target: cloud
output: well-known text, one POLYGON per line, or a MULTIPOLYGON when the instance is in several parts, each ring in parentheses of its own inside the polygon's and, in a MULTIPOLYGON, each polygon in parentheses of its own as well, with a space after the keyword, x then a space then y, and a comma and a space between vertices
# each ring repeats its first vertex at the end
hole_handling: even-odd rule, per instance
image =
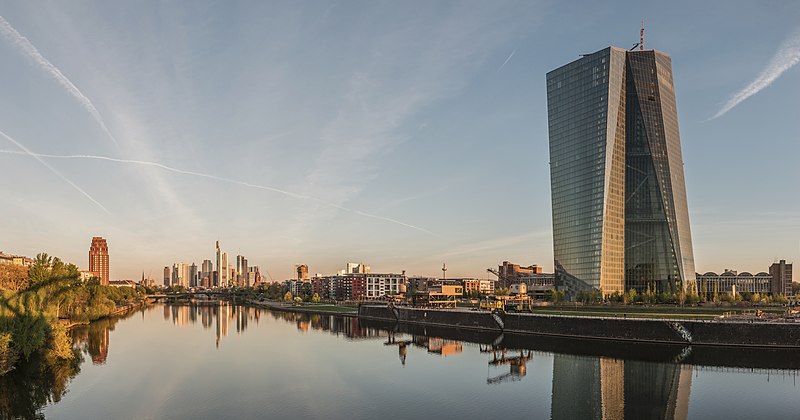
POLYGON ((82 106, 86 109, 112 141, 117 145, 117 140, 107 127, 102 116, 94 105, 60 70, 41 54, 38 50, 26 37, 22 35, 14 28, 0 15, 0 34, 12 43, 18 49, 34 61, 40 68, 46 72, 53 78, 72 96, 80 102, 82 106))
POLYGON ((34 158, 49 170, 67 183, 107 213, 110 213, 107 208, 95 199, 89 194, 50 165, 40 158, 43 157, 32 152, 26 147, 0 130, 0 135, 13 143, 22 150, 22 152, 16 151, 6 151, 6 153, 19 154, 24 154, 34 158))
POLYGON ((516 51, 516 49, 514 49, 503 63, 497 70, 496 73, 499 73, 511 59, 514 55, 516 51))
POLYGON ((64 179, 99 205, 95 200, 44 162, 41 158, 70 159, 91 159, 155 167, 172 172, 182 174, 211 179, 257 189, 265 190, 289 196, 294 198, 314 201, 323 205, 362 216, 393 223, 426 233, 433 234, 429 230, 391 218, 377 215, 350 208, 322 199, 269 186, 255 184, 209 174, 175 168, 156 162, 138 160, 114 158, 105 156, 87 155, 60 155, 33 153, 6 135, 6 137, 23 149, 25 153, 13 150, 0 150, 0 153, 9 154, 27 155, 35 158, 64 179))
POLYGON ((477 254, 485 255, 489 251, 507 248, 511 246, 530 241, 534 239, 546 237, 551 234, 551 230, 542 230, 540 231, 532 231, 518 235, 508 236, 479 241, 455 247, 447 251, 436 256, 434 259, 441 260, 448 258, 477 254))
POLYGON ((769 86, 776 80, 786 71, 800 62, 800 33, 797 33, 782 44, 767 66, 754 81, 732 96, 714 116, 708 120, 712 120, 720 117, 747 99, 769 86))

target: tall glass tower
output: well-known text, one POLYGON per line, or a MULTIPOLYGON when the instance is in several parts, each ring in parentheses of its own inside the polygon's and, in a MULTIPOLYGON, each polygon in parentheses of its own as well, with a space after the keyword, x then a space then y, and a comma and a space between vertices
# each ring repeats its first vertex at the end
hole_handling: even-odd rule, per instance
POLYGON ((549 136, 553 215, 554 256, 558 284, 570 292, 597 289, 605 295, 634 288, 638 291, 677 292, 695 287, 695 275, 670 56, 655 50, 627 50, 609 47, 547 73, 549 136))

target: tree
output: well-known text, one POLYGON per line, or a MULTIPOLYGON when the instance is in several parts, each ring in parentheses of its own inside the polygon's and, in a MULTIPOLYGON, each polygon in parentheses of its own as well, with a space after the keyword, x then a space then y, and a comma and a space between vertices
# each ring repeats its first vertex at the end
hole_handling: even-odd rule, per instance
POLYGON ((12 292, 15 292, 26 289, 30 283, 28 273, 28 267, 10 264, 0 264, 0 290, 4 290, 12 292))
POLYGON ((312 302, 315 303, 319 303, 321 299, 317 293, 314 293, 311 299, 312 302))
POLYGON ((289 291, 287 291, 284 296, 283 300, 286 302, 289 302, 293 300, 293 296, 291 292, 289 291))
POLYGON ((495 295, 498 296, 505 296, 509 295, 509 289, 504 287, 497 287, 495 290, 495 295))

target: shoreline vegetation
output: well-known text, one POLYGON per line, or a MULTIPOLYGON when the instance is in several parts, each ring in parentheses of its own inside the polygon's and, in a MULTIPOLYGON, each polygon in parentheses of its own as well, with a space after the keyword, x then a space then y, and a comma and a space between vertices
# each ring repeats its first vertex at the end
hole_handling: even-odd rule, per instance
POLYGON ((10 265, 0 265, 0 377, 28 364, 35 364, 44 371, 57 371, 73 364, 79 357, 79 353, 73 346, 72 338, 68 333, 70 329, 94 321, 124 313, 145 303, 146 297, 144 288, 101 286, 98 278, 83 282, 76 266, 41 252, 30 267, 10 265))

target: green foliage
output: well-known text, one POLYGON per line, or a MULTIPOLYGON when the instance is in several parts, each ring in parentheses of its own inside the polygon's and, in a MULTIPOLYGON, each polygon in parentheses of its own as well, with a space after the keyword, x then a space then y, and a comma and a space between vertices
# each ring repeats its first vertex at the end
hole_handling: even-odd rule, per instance
POLYGON ((12 334, 9 332, 0 333, 0 376, 10 371, 16 362, 18 355, 11 346, 12 342, 12 334))
POLYGON ((283 299, 285 302, 289 302, 293 301, 293 296, 291 292, 289 291, 287 291, 284 296, 283 299))
POLYGON ((314 293, 311 299, 311 302, 315 303, 319 303, 321 300, 318 294, 316 293, 314 293))
POLYGON ((495 295, 498 296, 508 296, 509 294, 509 289, 504 287, 496 287, 495 290, 495 295))
POLYGON ((30 283, 28 273, 28 267, 10 264, 0 264, 0 291, 4 290, 11 292, 16 292, 27 288, 30 283))
POLYGON ((0 372, 10 370, 19 359, 29 360, 38 353, 43 354, 47 359, 58 360, 73 359, 72 344, 64 325, 59 319, 65 319, 71 322, 87 322, 108 316, 115 312, 118 306, 130 303, 139 297, 139 293, 131 287, 118 288, 99 285, 99 282, 90 281, 85 284, 81 284, 79 271, 76 266, 62 262, 59 258, 42 253, 37 256, 34 263, 27 272, 27 287, 13 292, 0 290, 0 366, 4 366, 0 372))

